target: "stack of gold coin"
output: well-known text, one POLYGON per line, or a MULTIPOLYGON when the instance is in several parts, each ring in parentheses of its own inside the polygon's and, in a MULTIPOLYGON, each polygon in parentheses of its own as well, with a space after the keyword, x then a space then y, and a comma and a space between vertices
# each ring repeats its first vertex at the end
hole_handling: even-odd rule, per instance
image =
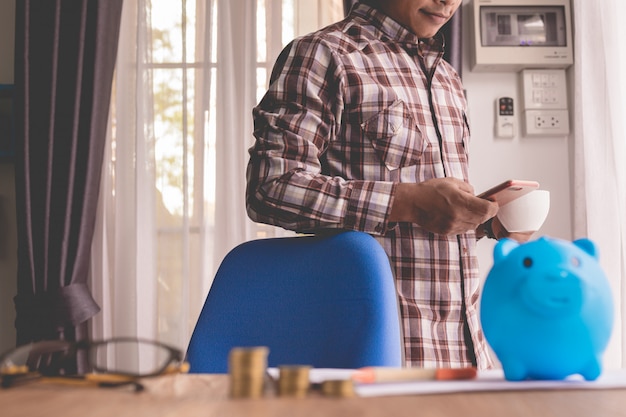
POLYGON ((284 365, 279 367, 278 392, 278 396, 286 396, 300 398, 306 397, 308 393, 310 385, 309 373, 310 373, 311 366, 305 365, 284 365))
POLYGON ((269 351, 268 347, 261 346, 259 347, 237 347, 230 350, 229 357, 230 395, 233 398, 258 398, 263 397, 265 376, 267 368, 267 358, 269 351))
POLYGON ((348 379, 344 380, 327 380, 322 382, 321 387, 322 393, 326 396, 348 398, 356 396, 355 395, 353 380, 348 379))

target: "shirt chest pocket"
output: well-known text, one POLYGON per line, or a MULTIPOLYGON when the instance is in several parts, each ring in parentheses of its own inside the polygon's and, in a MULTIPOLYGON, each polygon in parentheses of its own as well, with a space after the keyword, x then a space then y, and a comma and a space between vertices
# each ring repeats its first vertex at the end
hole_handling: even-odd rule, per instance
POLYGON ((397 100, 388 107, 363 123, 361 127, 366 138, 370 140, 376 153, 389 170, 393 170, 417 164, 422 156, 425 145, 420 131, 402 100, 397 100))

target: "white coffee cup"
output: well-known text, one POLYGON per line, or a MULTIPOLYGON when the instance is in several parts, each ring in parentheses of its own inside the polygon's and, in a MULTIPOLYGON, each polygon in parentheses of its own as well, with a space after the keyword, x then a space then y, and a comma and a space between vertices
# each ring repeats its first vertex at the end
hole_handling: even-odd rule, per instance
POLYGON ((546 190, 535 190, 510 202, 500 207, 496 216, 508 232, 534 232, 540 229, 547 217, 550 207, 550 192, 546 190))

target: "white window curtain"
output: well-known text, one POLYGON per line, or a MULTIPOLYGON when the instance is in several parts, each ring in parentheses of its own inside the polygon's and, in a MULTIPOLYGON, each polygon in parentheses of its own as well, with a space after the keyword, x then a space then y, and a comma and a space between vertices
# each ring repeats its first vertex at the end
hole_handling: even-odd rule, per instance
POLYGON ((253 143, 252 109, 265 91, 273 63, 283 46, 294 37, 340 19, 343 13, 341 0, 134 0, 124 4, 110 125, 110 140, 103 170, 99 212, 92 249, 91 288, 102 310, 92 321, 92 338, 98 339, 116 336, 134 336, 158 340, 185 349, 219 263, 229 250, 245 240, 291 234, 281 229, 252 223, 247 217, 244 202, 247 150, 253 143))
POLYGON ((573 0, 575 39, 574 94, 574 154, 574 188, 575 192, 574 215, 575 220, 574 233, 576 237, 587 237, 598 243, 600 261, 611 283, 615 302, 615 323, 613 337, 603 360, 606 368, 622 368, 626 362, 626 335, 623 329, 626 319, 626 109, 626 51, 623 44, 626 34, 626 28, 623 19, 626 14, 626 4, 621 0, 604 0, 600 2, 584 0, 573 0))

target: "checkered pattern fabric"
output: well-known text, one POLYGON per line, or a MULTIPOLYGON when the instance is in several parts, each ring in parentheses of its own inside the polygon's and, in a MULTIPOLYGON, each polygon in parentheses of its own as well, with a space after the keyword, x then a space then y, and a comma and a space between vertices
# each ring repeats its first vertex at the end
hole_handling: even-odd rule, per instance
POLYGON ((477 309, 479 281, 475 250, 476 238, 473 232, 456 236, 432 234, 412 223, 388 223, 395 187, 398 182, 421 182, 432 178, 453 177, 468 181, 468 149, 469 131, 466 115, 466 104, 460 79, 452 67, 443 60, 443 38, 419 39, 404 27, 373 8, 360 3, 345 20, 293 41, 277 60, 268 91, 254 111, 256 141, 251 149, 248 169, 247 209, 251 219, 292 230, 305 231, 330 228, 360 230, 375 235, 389 256, 395 275, 403 328, 407 366, 467 366, 473 364, 486 369, 491 363, 479 324, 477 309))

